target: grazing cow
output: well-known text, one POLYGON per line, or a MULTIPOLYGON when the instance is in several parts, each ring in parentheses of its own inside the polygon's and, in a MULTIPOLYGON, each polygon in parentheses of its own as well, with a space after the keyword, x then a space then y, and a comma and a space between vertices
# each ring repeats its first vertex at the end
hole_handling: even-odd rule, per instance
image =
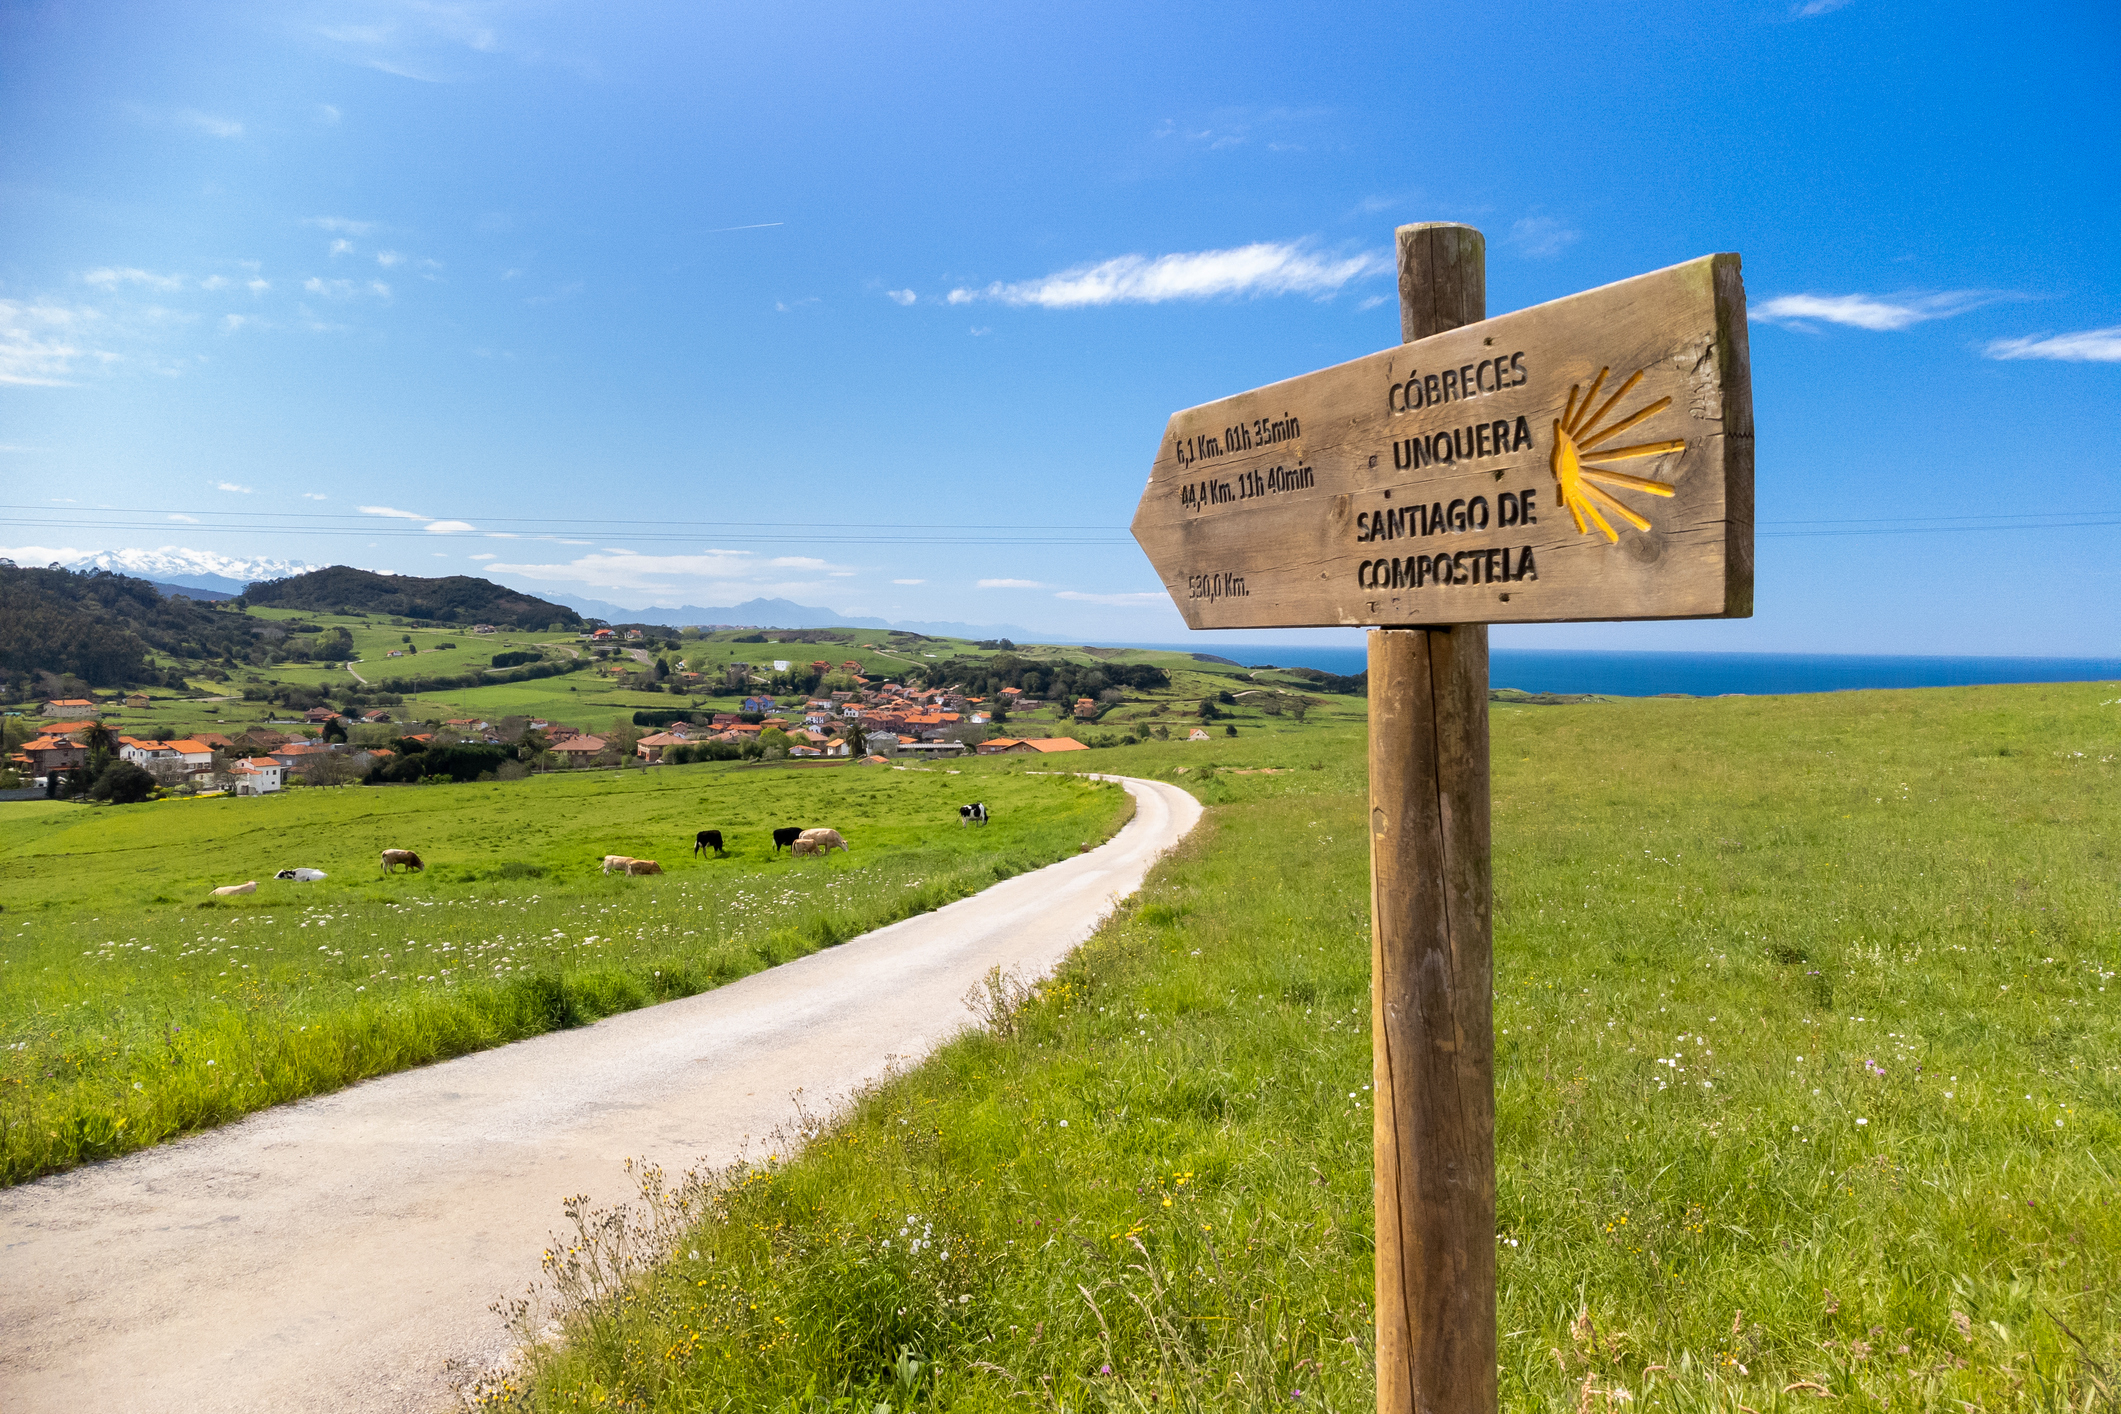
POLYGON ((325 872, 311 868, 296 868, 279 870, 274 877, 279 880, 288 880, 308 882, 322 880, 328 877, 325 872))
POLYGON ((631 857, 612 855, 606 855, 602 861, 602 872, 607 875, 615 871, 624 872, 634 861, 631 857))
POLYGON ((381 860, 383 872, 393 874, 398 866, 403 866, 412 871, 424 872, 424 862, 416 852, 402 849, 387 849, 382 852, 381 860))
MULTIPOLYGON (((795 843, 799 845, 808 844, 818 854, 829 853, 831 849, 837 848, 844 852, 850 852, 846 843, 837 831, 829 828, 814 828, 803 831, 795 843)), ((808 852, 800 850, 796 852, 808 852)))
POLYGON ((704 850, 711 848, 715 857, 719 858, 725 855, 723 836, 719 830, 702 830, 697 833, 694 853, 695 857, 704 850))
POLYGON ((630 876, 637 876, 658 875, 663 872, 656 861, 643 859, 632 859, 625 864, 625 872, 630 876))
POLYGON ((975 824, 983 826, 988 822, 988 812, 983 803, 971 803, 960 807, 959 811, 961 824, 975 824))
POLYGON ((772 833, 775 854, 785 847, 791 846, 805 833, 801 827, 786 827, 775 829, 772 833))
POLYGON ((257 886, 256 881, 250 881, 243 884, 218 887, 212 890, 212 897, 223 897, 245 895, 255 893, 257 886))

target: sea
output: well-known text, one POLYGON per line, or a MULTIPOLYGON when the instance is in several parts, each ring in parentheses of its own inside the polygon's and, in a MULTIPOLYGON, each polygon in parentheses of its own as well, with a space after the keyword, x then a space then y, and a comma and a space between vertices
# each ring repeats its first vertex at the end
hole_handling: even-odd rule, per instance
MULTIPOLYGON (((1528 650, 1496 649, 1491 652, 1490 681, 1493 686, 1535 692, 1621 696, 1685 695, 1689 696, 1766 695, 1876 689, 2057 682, 2121 682, 2121 658, 2067 658, 1528 650)), ((1250 666, 1306 667, 1349 676, 1367 669, 1367 653, 1361 645, 1231 644, 1219 655, 1250 666)), ((1126 644, 1192 653, 1214 651, 1198 644, 1126 644)))

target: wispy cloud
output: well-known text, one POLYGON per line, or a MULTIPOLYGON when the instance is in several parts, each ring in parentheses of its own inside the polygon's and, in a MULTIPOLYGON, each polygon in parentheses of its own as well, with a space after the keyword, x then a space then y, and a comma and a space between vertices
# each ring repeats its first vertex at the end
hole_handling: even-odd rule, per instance
POLYGON ((321 103, 316 105, 316 116, 318 121, 327 125, 336 125, 340 122, 342 117, 341 110, 335 106, 330 104, 321 103))
POLYGON ((927 582, 925 579, 911 578, 893 579, 891 582, 896 585, 910 586, 923 584, 927 582))
POLYGON ((977 587, 984 589, 1002 588, 1013 589, 1037 589, 1047 587, 1039 582, 1025 579, 1005 578, 985 578, 977 581, 977 587))
POLYGON ((1801 19, 1818 17, 1838 10, 1848 4, 1851 0, 1803 0, 1803 2, 1792 6, 1792 16, 1801 19))
POLYGON ((386 506, 364 506, 355 507, 360 513, 373 516, 424 522, 430 521, 432 517, 417 513, 386 506))
POLYGON ((213 136, 226 139, 240 137, 244 131, 242 123, 191 109, 181 109, 175 115, 178 121, 213 136))
POLYGON ((303 224, 315 228, 342 235, 365 235, 376 228, 378 223, 333 216, 305 218, 303 224))
POLYGON ((563 563, 489 563, 487 571, 541 581, 579 584, 594 588, 680 594, 698 592, 772 594, 814 591, 824 576, 844 567, 802 557, 763 558, 748 552, 717 549, 690 555, 647 555, 607 549, 563 563))
POLYGON ((1991 341, 1984 350, 1984 357, 2000 360, 2035 359, 2074 362, 2121 362, 2121 325, 2056 335, 2040 335, 1991 341))
POLYGON ((170 513, 167 517, 168 521, 192 524, 201 524, 200 518, 181 513, 170 513))
POLYGON ((215 489, 225 492, 241 494, 255 494, 255 488, 227 481, 215 482, 215 489))
POLYGON ((916 292, 910 289, 892 290, 886 291, 887 297, 903 307, 913 305, 917 298, 916 292))
POLYGON ((302 498, 322 502, 329 499, 326 495, 319 493, 302 493, 302 498))
POLYGON ((426 532, 433 534, 456 534, 474 531, 476 527, 469 523, 458 520, 437 520, 425 525, 426 532))
POLYGON ((101 318, 97 311, 43 302, 30 303, 0 299, 0 385, 57 387, 72 386, 73 361, 84 356, 114 362, 118 355, 83 349, 74 337, 101 318))
POLYGON ((1104 594, 1074 591, 1060 591, 1054 596, 1064 601, 1084 602, 1117 607, 1138 607, 1147 605, 1171 603, 1168 594, 1161 592, 1108 593, 1104 594))
POLYGON ((1947 318, 2008 296, 1993 291, 1961 290, 1925 295, 1876 296, 1864 294, 1830 295, 1806 294, 1778 296, 1767 300, 1749 312, 1749 320, 1804 330, 1816 321, 1880 332, 1899 331, 1930 320, 1947 318))
POLYGON ((497 555, 489 552, 485 553, 474 554, 468 557, 471 561, 484 561, 498 559, 497 555))
POLYGON ((82 277, 84 283, 106 290, 114 290, 127 285, 142 286, 158 292, 169 293, 182 289, 186 279, 181 275, 164 275, 133 267, 101 267, 85 272, 82 277))
POLYGON ((1559 255, 1581 238, 1581 232, 1553 217, 1534 215, 1515 222, 1508 237, 1508 243, 1521 254, 1537 259, 1548 259, 1559 255))
POLYGON ((821 302, 820 297, 812 296, 789 301, 776 301, 775 306, 776 311, 782 313, 789 313, 817 305, 821 302))
POLYGON ((1329 295, 1354 280, 1392 272, 1391 255, 1376 250, 1340 256, 1317 252, 1301 242, 1261 242, 1231 249, 1169 254, 1155 257, 1133 254, 1094 264, 1078 265, 1035 280, 953 289, 947 297, 952 305, 987 300, 1009 305, 1062 309, 1119 304, 1289 294, 1329 295))

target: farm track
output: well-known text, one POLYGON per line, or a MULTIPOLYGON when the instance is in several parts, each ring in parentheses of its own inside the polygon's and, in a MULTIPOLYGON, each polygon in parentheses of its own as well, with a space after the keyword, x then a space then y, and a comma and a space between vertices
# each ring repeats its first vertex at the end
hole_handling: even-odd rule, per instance
POLYGON ((421 1411, 451 1408, 461 1385, 505 1355, 508 1336, 487 1306, 530 1285, 570 1194, 608 1203, 633 1196, 621 1160, 633 1155, 673 1170, 728 1163, 798 1115, 824 1112, 899 1061, 917 1060, 969 1022, 960 998, 991 966, 1042 975, 1084 939, 1202 814, 1191 795, 1157 781, 1124 779, 1138 813, 1101 849, 999 883, 977 895, 703 994, 279 1107, 211 1132, 1 1193, 0 1381, 8 1411, 421 1411))

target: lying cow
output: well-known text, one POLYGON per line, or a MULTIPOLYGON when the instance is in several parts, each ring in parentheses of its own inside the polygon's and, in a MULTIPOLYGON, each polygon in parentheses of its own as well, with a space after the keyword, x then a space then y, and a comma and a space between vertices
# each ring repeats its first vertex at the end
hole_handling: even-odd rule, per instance
POLYGON ((243 884, 217 887, 212 890, 212 897, 225 897, 252 894, 257 890, 257 881, 249 881, 243 884))
POLYGON ((630 859, 625 866, 625 872, 630 876, 658 875, 663 872, 656 861, 643 859, 630 859))
POLYGON ((791 846, 792 853, 801 856, 822 856, 835 847, 844 852, 850 852, 846 843, 837 831, 829 828, 815 828, 803 831, 791 846))
POLYGON ((961 825, 970 824, 985 825, 988 821, 988 812, 983 803, 971 803, 960 807, 959 813, 961 825))
POLYGON ((711 848, 715 857, 719 858, 725 855, 723 836, 719 830, 702 830, 697 833, 694 851, 695 858, 704 850, 711 848))
POLYGON ((416 852, 402 849, 387 849, 382 852, 381 860, 383 873, 394 873, 399 865, 415 872, 423 872, 425 867, 422 859, 416 852))
POLYGON ((310 868, 295 868, 278 871, 274 876, 278 880, 287 880, 309 882, 325 880, 329 876, 323 871, 310 868))
POLYGON ((800 827, 784 827, 775 829, 772 833, 775 854, 783 848, 791 846, 806 832, 800 827))
POLYGON ((603 856, 602 865, 602 872, 607 875, 615 871, 625 872, 630 865, 635 862, 631 857, 612 855, 603 856))

